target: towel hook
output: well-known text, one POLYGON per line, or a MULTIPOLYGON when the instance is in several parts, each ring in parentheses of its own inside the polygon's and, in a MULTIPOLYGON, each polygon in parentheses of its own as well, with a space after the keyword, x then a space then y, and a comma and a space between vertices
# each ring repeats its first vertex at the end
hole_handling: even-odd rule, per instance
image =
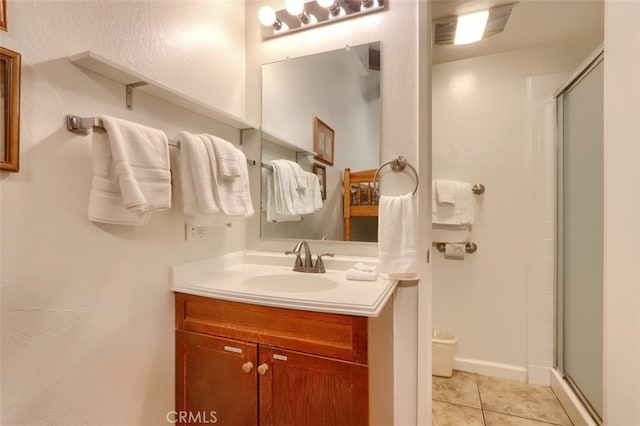
POLYGON ((407 161, 405 157, 401 156, 397 156, 391 160, 386 162, 380 166, 378 168, 374 174, 373 181, 375 185, 375 190, 379 195, 379 188, 380 184, 379 179, 376 185, 377 178, 381 169, 390 164, 392 170, 397 172, 400 171, 404 171, 407 166, 412 170, 416 178, 416 184, 414 189, 412 195, 416 194, 419 184, 419 177, 417 172, 415 168, 407 161))

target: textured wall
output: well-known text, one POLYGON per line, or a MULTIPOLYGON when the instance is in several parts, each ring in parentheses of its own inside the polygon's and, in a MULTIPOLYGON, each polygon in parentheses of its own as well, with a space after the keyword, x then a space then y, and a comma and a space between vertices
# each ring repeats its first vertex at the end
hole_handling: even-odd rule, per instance
POLYGON ((244 245, 244 228, 217 229, 208 241, 185 243, 179 192, 174 193, 174 209, 153 214, 150 225, 143 227, 120 227, 90 223, 86 212, 91 179, 91 137, 72 134, 64 129, 64 114, 72 113, 81 115, 110 114, 164 130, 170 138, 181 129, 216 133, 237 143, 238 133, 207 119, 137 92, 134 112, 124 109, 124 86, 70 64, 66 57, 89 49, 203 101, 237 115, 244 115, 244 2, 235 1, 186 2, 88 1, 21 1, 8 3, 9 33, 1 33, 2 45, 23 53, 21 128, 21 173, 1 175, 2 288, 2 410, 0 422, 5 425, 32 424, 162 424, 173 405, 174 360, 172 295, 169 291, 169 265, 241 249, 244 245))

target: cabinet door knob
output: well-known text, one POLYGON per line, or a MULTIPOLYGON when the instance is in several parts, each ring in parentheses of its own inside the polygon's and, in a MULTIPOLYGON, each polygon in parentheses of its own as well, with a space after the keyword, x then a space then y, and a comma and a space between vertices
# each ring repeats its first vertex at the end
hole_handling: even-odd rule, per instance
POLYGON ((266 374, 269 368, 267 364, 265 363, 264 363, 257 367, 257 369, 259 374, 263 376, 266 374))
POLYGON ((244 363, 242 366, 242 370, 246 373, 250 373, 253 368, 253 363, 249 361, 249 362, 244 363))

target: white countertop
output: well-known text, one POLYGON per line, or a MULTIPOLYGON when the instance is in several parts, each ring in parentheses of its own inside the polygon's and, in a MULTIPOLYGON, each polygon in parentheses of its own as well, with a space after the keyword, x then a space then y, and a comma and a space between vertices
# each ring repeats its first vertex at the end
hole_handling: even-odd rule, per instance
POLYGON ((379 274, 376 281, 352 281, 346 279, 346 269, 359 262, 374 266, 378 259, 344 256, 324 259, 327 273, 305 273, 292 271, 294 258, 278 253, 250 251, 243 251, 173 266, 170 287, 171 291, 225 300, 292 309, 373 317, 378 316, 395 290, 397 282, 379 274), (273 285, 255 281, 263 279, 270 275, 274 276, 273 285), (308 286, 311 281, 319 281, 321 285, 315 289, 308 286))

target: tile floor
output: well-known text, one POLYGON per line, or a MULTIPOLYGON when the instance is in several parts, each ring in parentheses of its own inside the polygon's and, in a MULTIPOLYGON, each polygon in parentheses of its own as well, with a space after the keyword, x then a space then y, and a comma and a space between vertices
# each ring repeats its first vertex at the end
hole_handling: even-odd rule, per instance
POLYGON ((538 426, 551 425, 569 426, 573 425, 550 387, 497 378, 459 371, 454 371, 451 378, 433 376, 433 426, 538 426))

